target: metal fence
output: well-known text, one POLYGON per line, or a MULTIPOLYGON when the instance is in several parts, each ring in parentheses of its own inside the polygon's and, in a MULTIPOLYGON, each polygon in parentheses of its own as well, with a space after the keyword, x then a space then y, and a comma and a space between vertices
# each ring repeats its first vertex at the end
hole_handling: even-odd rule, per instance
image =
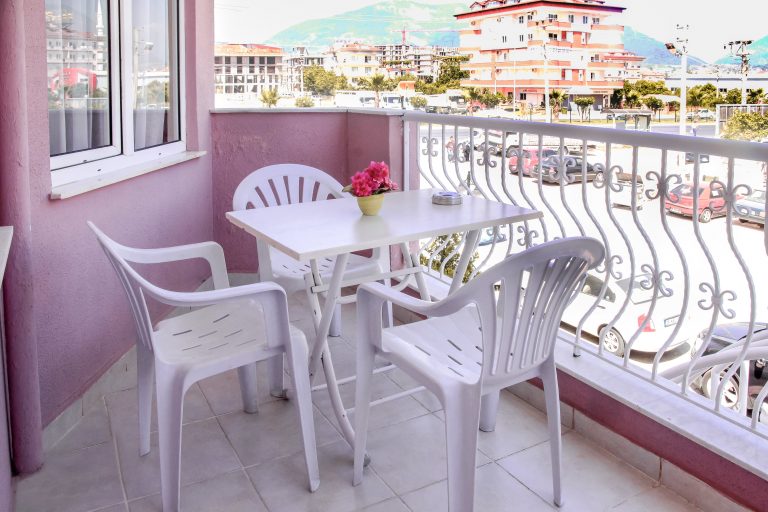
MULTIPOLYGON (((563 327, 574 332, 574 352, 587 351, 652 382, 672 387, 696 404, 768 438, 768 369, 762 374, 768 354, 768 296, 768 289, 759 285, 768 281, 768 239, 763 229, 766 206, 765 179, 768 144, 726 141, 710 138, 631 132, 602 128, 409 112, 404 114, 405 181, 413 186, 453 190, 543 211, 543 219, 482 233, 471 272, 481 272, 507 255, 548 240, 585 234, 600 239, 606 247, 606 262, 588 278, 566 312, 563 327)), ((451 259, 458 257, 465 240, 459 235, 423 242, 421 259, 435 279, 450 280, 451 259)))

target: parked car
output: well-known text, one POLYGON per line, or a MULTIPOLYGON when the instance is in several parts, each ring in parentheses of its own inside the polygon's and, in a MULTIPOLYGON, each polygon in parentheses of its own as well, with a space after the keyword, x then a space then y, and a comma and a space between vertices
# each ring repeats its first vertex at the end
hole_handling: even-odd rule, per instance
MULTIPOLYGON (((685 163, 694 163, 696 160, 694 153, 686 152, 685 157, 685 163)), ((708 163, 710 160, 710 154, 698 154, 699 162, 702 163, 708 163)))
POLYGON ((482 130, 473 130, 472 145, 469 139, 462 140, 457 146, 461 151, 459 155, 459 162, 467 161, 470 156, 470 148, 474 148, 477 153, 485 153, 486 144, 488 147, 488 152, 490 156, 500 156, 504 150, 507 158, 510 158, 517 148, 516 137, 513 133, 508 131, 506 141, 507 145, 505 151, 503 148, 503 140, 501 132, 492 130, 486 132, 482 130))
POLYGON ((507 238, 506 234, 501 231, 501 227, 494 237, 494 228, 488 228, 483 231, 479 239, 478 245, 483 246, 490 245, 494 243, 498 243, 505 242, 507 238))
MULTIPOLYGON (((632 204, 632 175, 628 173, 618 173, 616 176, 616 183, 621 186, 621 191, 612 193, 613 203, 614 207, 619 206, 631 208, 632 204)), ((637 209, 642 209, 643 205, 649 201, 645 193, 645 184, 642 176, 639 172, 636 177, 636 185, 635 189, 636 201, 636 205, 637 209)))
POLYGON ((715 120, 716 117, 714 112, 707 109, 703 109, 698 111, 689 111, 686 115, 686 119, 693 120, 693 119, 704 120, 715 120))
MULTIPOLYGON (((523 149, 522 154, 522 169, 523 175, 530 175, 531 170, 538 165, 540 158, 538 148, 533 148, 529 149, 523 149)), ((518 171, 518 154, 516 151, 512 151, 508 158, 508 167, 511 173, 515 175, 518 171)), ((541 157, 545 159, 558 154, 558 150, 550 148, 543 148, 541 151, 541 157)))
MULTIPOLYGON (((745 340, 749 332, 749 323, 744 322, 721 324, 714 326, 710 343, 705 350, 702 356, 713 354, 735 343, 745 340)), ((756 397, 768 381, 768 370, 766 370, 766 359, 761 358, 749 361, 749 368, 747 412, 751 415, 756 397)), ((732 409, 737 409, 740 383, 740 376, 737 371, 731 378, 727 384, 722 399, 722 405, 732 409)), ((712 392, 711 387, 712 367, 698 375, 692 382, 691 387, 698 392, 709 398, 712 392)), ((698 336, 692 345, 691 352, 692 357, 698 351, 706 337, 709 330, 705 329, 698 336)), ((768 329, 768 324, 761 322, 756 322, 752 331, 754 336, 768 329)), ((762 409, 765 413, 768 409, 764 403, 762 409)), ((724 375, 728 368, 727 366, 720 375, 724 375)))
MULTIPOLYGON (((641 285, 650 278, 650 274, 639 274, 631 282, 629 277, 608 283, 601 301, 596 308, 587 318, 583 326, 583 331, 598 337, 611 321, 631 290, 630 299, 625 310, 613 327, 605 333, 604 349, 620 357, 624 355, 627 342, 643 323, 647 316, 649 305, 653 298, 653 290, 646 289, 641 285)), ((633 344, 632 350, 654 353, 659 351, 670 335, 679 319, 679 314, 671 304, 673 301, 657 292, 657 301, 653 314, 633 344)), ((581 290, 566 309, 562 321, 575 328, 595 302, 604 284, 604 279, 596 274, 589 273, 581 290)), ((670 344, 668 351, 685 343, 688 339, 680 338, 670 344)))
POLYGON ((741 223, 752 222, 757 223, 764 226, 765 220, 765 212, 766 190, 754 189, 751 194, 735 202, 735 212, 738 219, 741 223))
MULTIPOLYGON (((560 156, 551 156, 542 161, 541 168, 542 180, 546 182, 555 183, 559 183, 556 177, 554 177, 555 172, 559 170, 561 165, 561 161, 560 156)), ((581 181, 583 162, 581 156, 571 155, 565 155, 562 161, 565 166, 566 175, 574 181, 581 181)), ((596 172, 592 164, 586 161, 586 180, 591 182, 595 178, 596 172)), ((530 176, 538 178, 540 172, 539 165, 530 169, 530 176)))
POLYGON ((698 191, 694 191, 692 183, 681 184, 672 189, 669 194, 670 199, 665 201, 665 208, 667 212, 692 217, 694 213, 693 208, 694 193, 698 194, 698 207, 696 214, 700 222, 706 223, 716 216, 722 216, 726 214, 724 206, 725 205, 724 192, 722 186, 716 183, 711 185, 707 183, 699 185, 698 191))

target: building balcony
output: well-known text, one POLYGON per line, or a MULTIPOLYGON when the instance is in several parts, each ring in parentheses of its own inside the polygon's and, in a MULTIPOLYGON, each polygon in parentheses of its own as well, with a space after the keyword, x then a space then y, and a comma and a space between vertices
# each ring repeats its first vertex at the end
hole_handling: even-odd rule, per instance
MULTIPOLYGON (((617 510, 653 507, 662 510, 742 510, 741 506, 757 508, 765 497, 766 426, 758 418, 764 396, 723 393, 718 402, 696 386, 695 374, 712 367, 748 369, 749 361, 765 357, 758 338, 746 340, 747 353, 730 349, 728 360, 706 355, 696 336, 710 324, 759 321, 766 299, 756 285, 764 269, 765 243, 762 229, 736 223, 736 197, 763 182, 758 168, 765 151, 760 145, 539 123, 387 111, 310 110, 219 111, 211 114, 212 180, 203 192, 212 198, 210 237, 224 245, 230 272, 239 283, 254 279, 256 264, 251 240, 224 220, 234 188, 248 172, 269 164, 291 161, 323 168, 343 182, 372 159, 390 161, 397 180, 406 187, 450 189, 540 209, 544 219, 486 234, 477 250, 476 273, 509 254, 549 239, 586 233, 602 240, 610 252, 607 261, 580 295, 563 325, 558 355, 564 412, 566 496, 573 510, 617 510), (676 198, 677 181, 707 187, 721 182, 727 197, 710 222, 678 216, 663 206, 676 198), (547 149, 563 155, 563 168, 536 166, 525 153, 547 149), (710 155, 709 162, 685 163, 685 153, 710 155), (449 135, 457 142, 454 154, 444 148, 449 135), (571 172, 579 157, 589 165, 571 172), (626 279, 638 286, 621 287, 626 279)), ((375 427, 371 434, 372 467, 362 488, 350 486, 350 449, 340 437, 324 391, 314 392, 322 481, 320 491, 309 495, 295 475, 299 473, 298 431, 278 426, 292 418, 291 404, 262 396, 261 415, 240 412, 235 373, 201 382, 188 393, 184 432, 182 510, 213 510, 216 503, 272 510, 335 509, 339 510, 408 510, 445 509, 444 427, 438 404, 425 392, 374 408, 375 427)), ((89 389, 46 426, 45 468, 16 480, 16 510, 159 510, 157 453, 138 458, 135 419, 135 354, 131 349, 89 389)), ((551 502, 545 426, 536 382, 504 392, 498 431, 481 434, 477 493, 480 510, 504 510, 513 499, 547 511, 551 502)), ((343 377, 353 372, 354 362, 354 311, 350 305, 343 311, 344 330, 331 348, 343 377)), ((425 239, 423 256, 433 294, 439 298, 449 277, 425 239)), ((82 277, 105 283, 88 293, 119 297, 118 285, 99 264, 82 277)), ((301 294, 291 299, 291 320, 311 333, 308 310, 301 294)), ((410 383, 398 372, 379 376, 380 394, 399 392, 410 383)), ((117 318, 108 328, 128 341, 133 336, 126 312, 117 307, 117 318)), ((94 241, 79 233, 95 264, 100 261, 94 241)), ((118 186, 103 189, 96 194, 117 198, 127 193, 118 186)), ((188 238, 177 231, 151 243, 188 238)), ((347 384, 341 394, 349 401, 355 385, 347 384)), ((48 299, 63 305, 63 294, 54 291, 48 299)))

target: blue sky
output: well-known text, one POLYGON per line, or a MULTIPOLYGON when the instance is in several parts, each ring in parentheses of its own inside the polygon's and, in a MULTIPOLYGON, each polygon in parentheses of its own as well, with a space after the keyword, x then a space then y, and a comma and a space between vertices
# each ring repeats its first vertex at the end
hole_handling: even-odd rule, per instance
MULTIPOLYGON (((726 2, 716 2, 712 0, 608 0, 608 4, 624 6, 628 9, 623 16, 623 23, 662 41, 673 40, 675 23, 690 24, 690 52, 707 60, 715 60, 724 54, 723 44, 730 40, 741 39, 758 39, 768 34, 766 0, 730 0, 726 2)), ((297 0, 274 4, 259 0, 216 0, 216 38, 221 41, 262 42, 278 32, 294 24, 310 19, 323 18, 376 3, 380 0, 297 0)), ((419 0, 420 3, 455 3, 456 0, 419 0)))

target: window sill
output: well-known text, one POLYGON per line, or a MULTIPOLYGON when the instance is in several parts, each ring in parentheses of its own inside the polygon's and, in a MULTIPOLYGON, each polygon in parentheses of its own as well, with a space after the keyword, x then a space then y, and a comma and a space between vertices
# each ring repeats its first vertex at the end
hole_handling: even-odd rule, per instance
POLYGON ((186 151, 171 155, 127 167, 95 176, 51 187, 50 200, 61 200, 73 197, 146 174, 169 167, 204 156, 207 151, 186 151))

